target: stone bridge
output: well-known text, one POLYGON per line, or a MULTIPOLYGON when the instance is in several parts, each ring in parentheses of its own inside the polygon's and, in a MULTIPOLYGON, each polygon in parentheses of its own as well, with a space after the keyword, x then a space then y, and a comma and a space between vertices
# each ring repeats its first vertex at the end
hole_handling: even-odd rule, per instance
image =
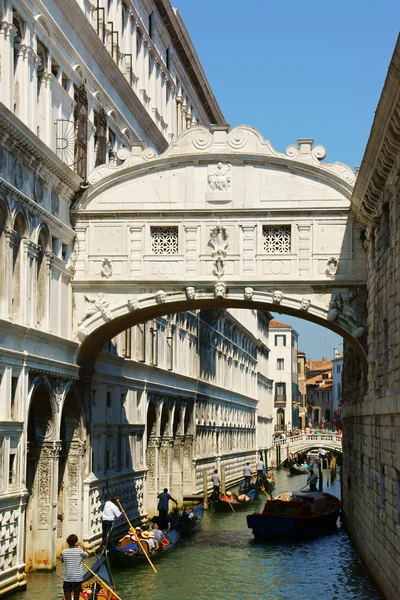
POLYGON ((310 139, 301 139, 281 155, 255 130, 249 127, 215 126, 212 130, 196 127, 187 130, 159 157, 153 149, 138 145, 118 152, 119 166, 98 166, 89 177, 90 186, 74 207, 72 214, 77 235, 75 248, 70 261, 75 273, 73 283, 75 308, 74 331, 81 343, 77 359, 80 365, 91 365, 106 342, 127 328, 157 316, 198 308, 233 307, 266 310, 296 316, 325 326, 346 338, 358 351, 365 364, 366 330, 366 263, 362 232, 350 211, 350 202, 355 176, 351 169, 340 163, 324 164, 325 150, 310 139))
POLYGON ((281 449, 281 462, 287 460, 289 453, 303 452, 307 452, 312 449, 317 449, 321 448, 325 450, 338 452, 342 453, 342 436, 335 434, 299 434, 301 435, 292 436, 288 438, 274 441, 273 444, 273 448, 280 447, 281 449))

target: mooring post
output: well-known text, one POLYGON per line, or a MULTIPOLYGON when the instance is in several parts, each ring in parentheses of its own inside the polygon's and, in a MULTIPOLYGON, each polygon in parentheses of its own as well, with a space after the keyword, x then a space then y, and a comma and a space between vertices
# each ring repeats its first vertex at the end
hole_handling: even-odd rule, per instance
POLYGON ((221 494, 225 494, 225 467, 223 466, 221 466, 221 494))
POLYGON ((203 501, 204 509, 208 511, 208 485, 207 470, 203 468, 203 501))

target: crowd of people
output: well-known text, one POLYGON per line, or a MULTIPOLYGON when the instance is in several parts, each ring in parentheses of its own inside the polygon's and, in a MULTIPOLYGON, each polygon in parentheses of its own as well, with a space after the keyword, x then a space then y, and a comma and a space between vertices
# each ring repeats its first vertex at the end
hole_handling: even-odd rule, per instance
POLYGON ((286 432, 282 432, 282 433, 278 435, 272 434, 272 441, 285 440, 294 436, 301 435, 315 435, 313 434, 322 435, 336 435, 341 436, 343 431, 339 429, 325 428, 320 428, 308 427, 302 429, 294 430, 290 430, 286 432))

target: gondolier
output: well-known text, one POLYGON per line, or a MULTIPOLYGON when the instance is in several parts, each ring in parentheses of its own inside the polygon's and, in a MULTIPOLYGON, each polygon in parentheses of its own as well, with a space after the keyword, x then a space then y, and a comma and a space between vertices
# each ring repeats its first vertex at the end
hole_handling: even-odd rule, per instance
POLYGON ((102 518, 102 546, 106 545, 108 536, 113 526, 115 519, 119 517, 122 514, 120 510, 117 505, 118 499, 114 494, 110 499, 111 500, 106 501, 103 511, 102 518))
POLYGON ((163 492, 157 495, 159 501, 157 507, 159 515, 159 525, 161 529, 166 529, 168 522, 168 517, 169 499, 177 505, 178 504, 177 500, 173 499, 171 495, 168 493, 168 489, 164 488, 163 492))
POLYGON ((258 461, 256 466, 257 470, 257 474, 260 479, 264 473, 265 467, 265 465, 261 457, 260 457, 258 461))
POLYGON ((313 469, 310 469, 309 474, 307 478, 307 484, 309 484, 309 487, 310 491, 317 491, 317 489, 316 485, 318 480, 318 476, 314 473, 313 469))
POLYGON ((250 464, 251 463, 247 462, 243 469, 243 473, 246 487, 249 487, 251 483, 251 476, 252 474, 250 464))
POLYGON ((216 470, 215 468, 214 472, 211 477, 213 485, 213 490, 212 497, 213 501, 217 501, 220 496, 220 485, 221 483, 217 468, 216 470))

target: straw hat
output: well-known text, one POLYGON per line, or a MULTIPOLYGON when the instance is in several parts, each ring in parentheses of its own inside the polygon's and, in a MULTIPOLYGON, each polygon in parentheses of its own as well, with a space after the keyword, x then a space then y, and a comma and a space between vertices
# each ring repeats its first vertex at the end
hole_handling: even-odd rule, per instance
POLYGON ((226 494, 228 497, 232 497, 230 496, 232 495, 230 491, 227 491, 226 494))
POLYGON ((144 539, 145 538, 154 538, 154 533, 147 531, 143 531, 142 535, 144 539))

